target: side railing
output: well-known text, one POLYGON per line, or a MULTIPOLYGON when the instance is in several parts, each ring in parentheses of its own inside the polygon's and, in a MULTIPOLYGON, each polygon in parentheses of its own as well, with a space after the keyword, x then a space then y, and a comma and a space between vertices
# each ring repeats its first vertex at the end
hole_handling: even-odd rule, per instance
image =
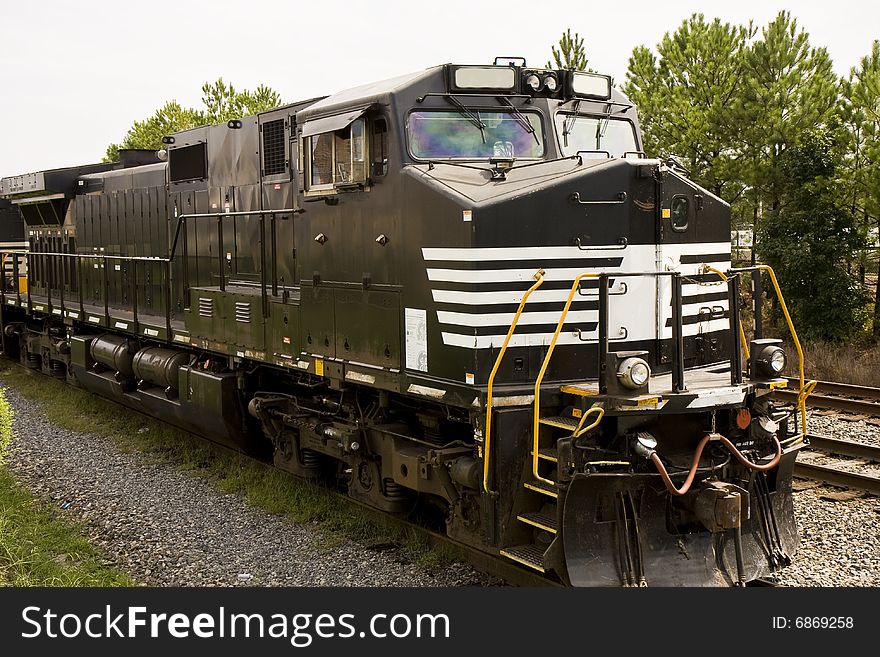
MULTIPOLYGON (((83 263, 97 264, 100 271, 101 299, 105 322, 109 325, 111 315, 110 298, 110 265, 115 263, 130 265, 131 277, 128 284, 131 301, 126 309, 131 311, 134 332, 139 334, 139 316, 142 309, 138 294, 138 263, 162 264, 159 269, 162 273, 160 284, 165 296, 164 319, 169 336, 171 330, 170 295, 170 268, 171 258, 140 256, 124 256, 101 254, 20 251, 3 252, 3 256, 13 258, 14 276, 17 280, 21 262, 26 262, 29 272, 35 272, 34 260, 39 257, 47 265, 51 264, 58 280, 39 281, 47 283, 44 288, 46 292, 47 313, 64 316, 73 310, 83 315, 86 311, 84 288, 83 263), (68 271, 75 271, 76 280, 69 280, 68 271), (73 299, 66 295, 68 283, 72 283, 70 293, 73 299), (67 268, 64 261, 73 261, 73 268, 67 268)), ((18 306, 22 306, 22 293, 19 285, 11 293, 4 285, 0 294, 0 303, 6 305, 8 297, 14 295, 18 306)), ((33 312, 33 286, 29 285, 26 294, 26 303, 29 312, 33 312)), ((50 271, 46 265, 42 271, 50 271)))
MULTIPOLYGON (((269 314, 268 300, 270 289, 272 296, 277 296, 279 287, 277 275, 277 253, 275 237, 275 218, 282 215, 293 215, 297 212, 291 208, 281 210, 263 210, 184 214, 178 216, 178 224, 174 244, 176 245, 181 226, 189 219, 216 219, 218 251, 219 289, 225 291, 227 282, 225 271, 226 264, 224 242, 224 220, 242 217, 259 217, 260 256, 259 279, 262 315, 265 319, 269 314), (272 219, 271 238, 268 251, 270 261, 271 281, 267 273, 266 224, 267 216, 272 219)), ((189 302, 189 278, 184 271, 183 281, 184 287, 183 291, 185 299, 189 302)), ((186 234, 184 230, 184 243, 186 246, 186 234)), ((184 256, 184 263, 189 259, 184 256)))
MULTIPOLYGON (((803 440, 807 433, 807 420, 806 401, 817 385, 817 380, 806 381, 805 376, 804 354, 796 330, 774 271, 770 265, 761 264, 747 267, 732 268, 729 273, 733 277, 748 272, 759 277, 761 272, 766 272, 769 276, 798 356, 798 369, 799 389, 796 403, 801 418, 799 439, 803 440)), ((753 308, 756 318, 761 316, 761 296, 759 292, 753 295, 753 308)), ((755 321, 755 340, 763 337, 763 322, 755 321)), ((748 357, 748 347, 745 346, 746 359, 748 357)), ((756 286, 756 290, 760 290, 760 286, 756 286)))
MULTIPOLYGON (((110 306, 110 263, 130 265, 131 277, 129 283, 130 302, 120 309, 132 311, 134 333, 139 333, 139 317, 143 305, 138 296, 138 266, 146 263, 159 264, 164 301, 164 323, 169 336, 171 332, 173 266, 181 250, 181 289, 185 304, 189 306, 189 253, 186 228, 188 220, 215 218, 217 222, 218 284, 222 292, 227 285, 223 220, 229 218, 259 216, 260 254, 259 281, 262 317, 267 318, 269 313, 268 303, 270 291, 272 296, 277 296, 278 292, 274 222, 277 215, 293 215, 294 209, 188 214, 179 214, 168 257, 111 255, 100 253, 43 252, 24 250, 0 250, 4 264, 11 258, 14 290, 7 289, 6 280, 0 287, 0 303, 6 304, 8 298, 14 295, 17 305, 22 306, 23 293, 18 281, 23 269, 27 271, 29 277, 34 277, 36 259, 40 257, 42 265, 39 269, 43 274, 39 283, 45 283, 48 313, 64 316, 68 311, 85 312, 83 264, 96 262, 101 272, 101 297, 105 322, 109 325, 112 310, 120 308, 110 306), (272 217, 272 238, 269 253, 272 275, 270 281, 266 264, 266 217, 272 217), (66 296, 67 287, 75 287, 74 300, 66 296), (73 268, 54 265, 72 261, 73 268), (68 280, 68 271, 75 272, 75 281, 68 280)), ((24 294, 29 312, 33 312, 33 303, 29 289, 24 294)))
MULTIPOLYGON (((608 388, 607 356, 609 352, 609 280, 627 277, 653 277, 668 276, 672 282, 672 384, 674 392, 685 392, 682 305, 682 275, 678 272, 664 271, 660 272, 644 272, 582 273, 575 277, 534 386, 533 443, 533 474, 536 479, 549 483, 554 483, 538 475, 538 444, 540 432, 540 409, 541 387, 574 298, 579 291, 582 281, 589 279, 598 279, 599 318, 598 323, 598 368, 597 375, 600 393, 606 393, 608 388)), ((493 389, 496 376, 529 296, 543 283, 544 270, 539 270, 534 276, 536 282, 525 292, 506 335, 489 377, 487 388, 486 417, 483 446, 484 469, 483 476, 483 488, 488 495, 496 495, 490 486, 492 438, 491 431, 493 405, 493 389)), ((575 432, 581 435, 598 424, 605 412, 598 413, 591 425, 583 427, 589 413, 585 413, 575 432)))
MULTIPOLYGON (((583 280, 598 279, 599 297, 597 377, 600 395, 608 392, 608 376, 615 376, 608 369, 609 337, 609 279, 631 277, 669 277, 671 281, 671 320, 672 335, 671 364, 672 392, 686 392, 684 362, 682 273, 674 271, 582 273, 575 277, 534 385, 532 471, 534 478, 549 484, 555 483, 541 476, 538 469, 539 457, 540 417, 542 385, 573 301, 583 280)), ((749 347, 739 314, 740 300, 740 275, 745 272, 766 271, 770 277, 798 355, 799 363, 800 389, 797 405, 801 415, 801 438, 806 432, 806 399, 815 386, 815 381, 805 382, 803 352, 775 274, 770 266, 758 265, 754 267, 732 269, 727 273, 704 265, 704 270, 718 275, 728 288, 730 350, 730 376, 732 385, 741 385, 744 379, 743 353, 748 363, 749 347)), ((495 495, 490 485, 491 474, 493 390, 498 371, 529 297, 544 281, 544 273, 542 269, 535 274, 536 282, 525 292, 509 328, 490 374, 487 387, 486 418, 484 432, 483 455, 484 460, 483 487, 486 494, 495 495)), ((579 436, 586 432, 582 427, 588 414, 584 414, 576 432, 579 436)), ((593 429, 603 417, 601 412, 588 427, 593 429)))
MULTIPOLYGON (((548 348, 534 386, 532 472, 535 479, 550 485, 556 485, 554 481, 547 479, 539 474, 540 404, 542 384, 574 298, 578 291, 581 281, 593 278, 598 279, 599 289, 598 346, 598 370, 597 375, 600 395, 608 392, 608 377, 612 375, 608 372, 609 334, 608 328, 609 310, 609 278, 638 277, 669 277, 671 281, 671 306, 672 350, 671 357, 672 391, 677 393, 686 391, 684 367, 683 318, 682 274, 676 271, 647 271, 645 272, 583 273, 575 277, 548 348)), ((595 421, 591 426, 596 426, 599 421, 595 421)))

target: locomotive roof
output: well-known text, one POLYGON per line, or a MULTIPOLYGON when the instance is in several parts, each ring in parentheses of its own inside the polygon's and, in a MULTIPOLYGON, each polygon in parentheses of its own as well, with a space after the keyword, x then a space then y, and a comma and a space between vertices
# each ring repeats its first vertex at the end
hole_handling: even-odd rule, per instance
POLYGON ((366 108, 375 103, 388 103, 394 92, 424 78, 437 74, 442 70, 443 66, 436 66, 428 69, 375 82, 345 90, 329 96, 311 105, 297 113, 297 122, 301 123, 322 116, 331 115, 344 109, 366 108))
MULTIPOLYGON (((311 120, 335 115, 348 111, 363 111, 375 104, 390 104, 393 95, 420 82, 426 82, 433 77, 438 78, 433 84, 439 85, 437 90, 444 91, 448 87, 442 76, 448 64, 435 66, 424 70, 391 78, 344 90, 310 103, 296 113, 297 123, 301 125, 311 120)), ((610 104, 616 108, 611 113, 618 115, 624 115, 637 122, 635 109, 628 97, 612 84, 610 91, 611 95, 608 100, 585 98, 572 98, 564 99, 560 106, 572 109, 571 103, 577 101, 582 111, 607 112, 610 104)), ((305 103, 298 103, 301 107, 305 103)))

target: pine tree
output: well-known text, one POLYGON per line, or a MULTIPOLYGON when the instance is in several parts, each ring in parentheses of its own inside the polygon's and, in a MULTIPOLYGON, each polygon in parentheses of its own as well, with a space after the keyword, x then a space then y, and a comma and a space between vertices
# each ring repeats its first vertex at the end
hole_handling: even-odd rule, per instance
MULTIPOLYGON (((848 80, 843 82, 844 116, 847 129, 847 156, 845 161, 846 175, 844 179, 852 213, 859 216, 865 229, 871 231, 875 245, 880 237, 880 41, 874 41, 870 54, 862 58, 859 66, 852 69, 848 80)), ((873 336, 880 339, 880 276, 878 276, 874 295, 873 336)))
POLYGON ((858 279, 850 274, 846 265, 853 252, 864 247, 864 235, 859 229, 859 220, 844 203, 838 191, 840 163, 842 159, 840 143, 832 129, 819 128, 802 132, 797 141, 789 144, 777 160, 780 177, 777 187, 779 209, 773 220, 763 223, 759 245, 761 259, 773 267, 788 301, 799 333, 804 337, 839 342, 852 338, 863 330, 866 319, 867 296, 858 279))
POLYGON ((832 69, 832 63, 825 48, 813 48, 805 31, 798 28, 796 20, 786 11, 782 11, 762 32, 761 36, 745 51, 741 102, 735 107, 736 121, 740 127, 738 147, 743 164, 743 182, 749 187, 748 198, 752 206, 753 228, 757 235, 760 221, 771 221, 780 211, 782 187, 787 184, 780 163, 784 153, 808 131, 827 126, 834 121, 838 106, 839 81, 832 69))
POLYGON ((573 36, 569 27, 562 35, 558 43, 559 49, 555 46, 551 46, 553 62, 548 60, 546 68, 551 69, 562 69, 580 71, 590 71, 585 53, 584 44, 584 39, 575 32, 573 36))
POLYGON ((734 200, 742 190, 736 154, 731 148, 738 130, 730 110, 737 101, 749 28, 722 23, 717 18, 708 24, 702 14, 695 14, 682 23, 674 33, 665 35, 657 48, 658 57, 643 45, 635 48, 631 57, 623 90, 639 109, 646 152, 653 156, 676 155, 684 161, 694 180, 728 200, 734 200))
POLYGON ((278 107, 281 103, 280 95, 274 90, 264 85, 259 85, 255 91, 244 90, 237 92, 231 84, 227 85, 221 77, 213 83, 206 82, 202 87, 204 110, 182 107, 177 101, 171 100, 146 119, 134 122, 121 143, 108 146, 104 158, 104 162, 113 162, 119 159, 118 153, 119 149, 162 149, 162 137, 201 125, 224 122, 230 119, 254 115, 259 112, 278 107))

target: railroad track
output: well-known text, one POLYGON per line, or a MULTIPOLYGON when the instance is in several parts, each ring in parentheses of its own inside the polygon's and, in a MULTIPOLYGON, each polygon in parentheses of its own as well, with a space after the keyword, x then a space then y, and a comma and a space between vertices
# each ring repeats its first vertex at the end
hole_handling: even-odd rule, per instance
MULTIPOLYGON (((820 481, 832 485, 867 492, 874 495, 880 496, 880 477, 853 472, 827 465, 821 465, 797 460, 794 467, 794 476, 820 481)), ((880 463, 880 446, 876 446, 818 435, 808 434, 807 439, 811 450, 827 454, 855 458, 867 462, 880 463)))
MULTIPOLYGON (((807 399, 807 406, 880 417, 880 388, 854 385, 834 382, 819 381, 814 391, 807 399)), ((778 400, 796 402, 798 393, 798 389, 777 389, 772 393, 778 400)), ((790 384, 796 384, 800 381, 796 378, 786 377, 790 384)))

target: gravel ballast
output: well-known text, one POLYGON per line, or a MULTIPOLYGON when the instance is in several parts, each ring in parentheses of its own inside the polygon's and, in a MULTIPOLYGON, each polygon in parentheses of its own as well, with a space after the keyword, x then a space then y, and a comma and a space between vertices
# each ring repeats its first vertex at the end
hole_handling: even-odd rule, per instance
MULTIPOLYGON (((795 479, 794 506, 801 541, 793 564, 770 579, 786 586, 851 586, 874 587, 880 585, 880 498, 852 491, 853 499, 841 499, 841 489, 795 479)), ((879 444, 880 427, 864 420, 843 420, 841 416, 811 414, 808 423, 809 432, 839 439, 874 444, 879 444)), ((856 459, 840 458, 803 450, 797 460, 828 465, 873 476, 880 476, 880 466, 864 463, 856 459)))
MULTIPOLYGON (((39 405, 7 387, 6 397, 15 414, 14 435, 6 466, 19 481, 62 514, 68 514, 85 524, 89 538, 116 565, 142 584, 164 586, 442 586, 487 585, 490 579, 464 564, 453 564, 431 572, 406 560, 399 548, 377 550, 335 537, 316 524, 297 524, 254 507, 237 495, 221 492, 206 477, 183 471, 146 453, 121 451, 112 440, 59 428, 48 421, 39 405)), ((880 499, 867 495, 840 500, 840 489, 796 480, 794 502, 801 543, 792 565, 771 579, 785 586, 877 586, 880 582, 880 499)), ((879 428, 866 422, 847 422, 828 416, 812 418, 809 430, 834 437, 874 443, 879 428)), ((880 471, 879 466, 864 466, 853 460, 852 469, 880 471)), ((824 461, 824 457, 804 452, 800 458, 824 461)))
POLYGON ((209 480, 139 452, 121 452, 109 439, 59 428, 50 423, 38 404, 6 387, 6 397, 15 414, 12 443, 6 460, 9 471, 36 495, 50 502, 59 514, 68 514, 86 525, 89 538, 115 565, 143 584, 161 586, 437 586, 485 585, 488 578, 464 564, 452 564, 432 573, 406 560, 399 549, 372 550, 349 540, 329 548, 320 545, 340 541, 315 524, 297 524, 249 505, 239 496, 219 491, 209 480))

